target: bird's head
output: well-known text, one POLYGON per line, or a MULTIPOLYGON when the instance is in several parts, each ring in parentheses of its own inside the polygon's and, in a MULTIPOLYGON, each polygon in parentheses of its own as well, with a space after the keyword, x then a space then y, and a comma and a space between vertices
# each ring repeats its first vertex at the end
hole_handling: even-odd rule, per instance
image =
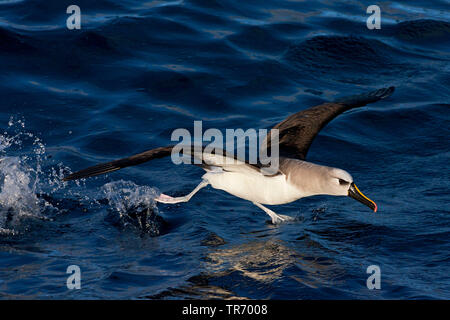
POLYGON ((340 169, 334 168, 330 168, 327 175, 327 193, 331 195, 342 196, 349 196, 367 206, 375 212, 377 211, 377 207, 376 203, 367 197, 359 190, 355 184, 351 175, 347 171, 340 169))

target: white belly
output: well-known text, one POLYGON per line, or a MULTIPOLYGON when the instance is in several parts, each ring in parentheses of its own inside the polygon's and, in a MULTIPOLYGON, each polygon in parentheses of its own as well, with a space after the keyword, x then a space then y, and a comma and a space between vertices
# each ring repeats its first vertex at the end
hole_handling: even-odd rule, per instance
POLYGON ((213 188, 223 190, 237 197, 262 204, 273 205, 288 203, 299 199, 303 196, 301 192, 292 185, 287 182, 285 175, 269 176, 265 176, 261 174, 248 174, 240 172, 208 172, 202 177, 210 183, 213 188))

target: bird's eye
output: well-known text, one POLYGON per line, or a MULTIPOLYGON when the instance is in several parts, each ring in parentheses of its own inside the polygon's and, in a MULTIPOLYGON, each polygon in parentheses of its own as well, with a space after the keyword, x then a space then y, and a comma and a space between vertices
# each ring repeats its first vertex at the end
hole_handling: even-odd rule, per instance
POLYGON ((339 184, 342 185, 346 185, 350 183, 342 179, 339 179, 339 184))

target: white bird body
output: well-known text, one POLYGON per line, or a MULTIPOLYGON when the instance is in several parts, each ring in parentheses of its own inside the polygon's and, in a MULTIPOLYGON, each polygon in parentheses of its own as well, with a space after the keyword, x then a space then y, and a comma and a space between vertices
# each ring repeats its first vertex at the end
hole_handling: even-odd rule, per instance
POLYGON ((280 174, 273 176, 267 176, 257 172, 251 174, 242 172, 228 172, 224 171, 220 172, 214 171, 205 173, 202 178, 207 181, 213 188, 225 191, 237 197, 253 202, 269 205, 276 205, 288 203, 304 197, 303 193, 286 179, 286 175, 280 174))

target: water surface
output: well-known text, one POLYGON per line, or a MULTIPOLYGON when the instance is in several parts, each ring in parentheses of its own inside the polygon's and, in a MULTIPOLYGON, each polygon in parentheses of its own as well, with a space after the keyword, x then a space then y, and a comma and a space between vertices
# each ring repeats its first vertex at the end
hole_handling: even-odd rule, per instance
POLYGON ((366 25, 368 1, 248 1, 190 0, 168 1, 77 1, 83 14, 81 30, 67 30, 65 11, 72 1, 0 1, 0 96, 0 298, 81 299, 174 299, 197 298, 303 299, 450 299, 450 257, 449 172, 450 22, 449 1, 380 1, 382 16, 382 30, 368 30, 366 25), (194 120, 203 120, 203 128, 269 128, 291 113, 344 95, 351 95, 386 86, 396 86, 396 93, 390 99, 345 114, 328 125, 314 141, 308 160, 349 170, 361 190, 376 201, 380 211, 375 214, 352 199, 319 196, 272 208, 279 213, 297 217, 297 221, 273 227, 265 214, 248 202, 211 188, 202 189, 189 203, 156 206, 153 199, 160 191, 175 196, 187 194, 200 182, 202 170, 192 166, 174 166, 167 158, 81 182, 62 183, 59 178, 70 172, 98 163, 169 144, 172 131, 177 128, 192 128, 194 120), (68 290, 66 268, 75 263, 82 271, 82 290, 68 290), (379 265, 382 273, 381 290, 367 290, 367 266, 379 265))

